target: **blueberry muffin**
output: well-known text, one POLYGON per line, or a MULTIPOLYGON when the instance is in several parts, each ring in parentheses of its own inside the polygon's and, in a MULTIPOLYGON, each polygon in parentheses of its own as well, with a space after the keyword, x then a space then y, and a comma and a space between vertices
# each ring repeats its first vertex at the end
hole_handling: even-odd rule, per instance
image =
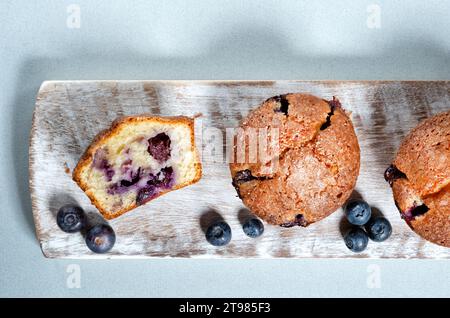
POLYGON ((394 199, 402 217, 415 232, 425 239, 443 246, 450 247, 450 111, 424 120, 406 136, 401 145, 392 164, 385 172, 385 178, 392 187, 394 199))
POLYGON ((134 116, 125 117, 115 121, 109 129, 98 134, 79 161, 73 173, 73 179, 87 195, 106 219, 111 219, 148 202, 167 192, 192 184, 200 179, 202 170, 194 144, 194 119, 182 116, 171 117, 134 116))
POLYGON ((233 185, 245 205, 257 215, 269 223, 286 227, 297 226, 307 226, 326 217, 343 205, 352 193, 359 173, 360 161, 360 151, 357 138, 350 118, 336 98, 330 101, 306 94, 286 94, 270 98, 264 102, 244 119, 236 133, 230 166, 233 185), (253 145, 257 139, 256 161, 253 145))

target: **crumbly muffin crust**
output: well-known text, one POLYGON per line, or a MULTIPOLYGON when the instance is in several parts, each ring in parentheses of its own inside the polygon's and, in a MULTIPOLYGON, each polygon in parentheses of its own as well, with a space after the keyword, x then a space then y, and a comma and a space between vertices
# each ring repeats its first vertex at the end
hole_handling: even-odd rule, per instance
POLYGON ((392 165, 385 171, 385 177, 392 187, 394 199, 402 217, 415 232, 425 239, 443 246, 450 247, 450 111, 425 119, 404 138, 392 165))
MULTIPOLYGON (((356 135, 351 120, 337 99, 327 101, 311 95, 303 94, 288 94, 270 98, 248 115, 239 127, 244 131, 250 128, 265 129, 277 129, 278 147, 268 157, 256 162, 231 162, 230 169, 234 186, 243 203, 257 215, 269 223, 288 227, 296 225, 306 226, 322 219, 338 209, 351 195, 359 173, 360 161, 360 151, 356 135), (274 167, 276 162, 276 169, 267 169, 268 166, 274 167)), ((239 147, 245 147, 245 153, 249 152, 249 144, 245 138, 245 134, 236 137, 233 154, 236 160, 239 147)))

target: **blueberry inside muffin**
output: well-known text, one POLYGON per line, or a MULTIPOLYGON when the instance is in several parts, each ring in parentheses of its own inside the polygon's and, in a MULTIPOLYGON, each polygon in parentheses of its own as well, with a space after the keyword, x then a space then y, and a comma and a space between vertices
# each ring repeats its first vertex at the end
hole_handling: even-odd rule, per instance
POLYGON ((201 168, 195 148, 193 130, 193 119, 185 117, 164 117, 136 116, 123 118, 113 123, 111 128, 99 134, 80 160, 73 174, 73 178, 85 192, 103 215, 108 219, 114 218, 167 192, 180 188, 198 181, 201 175, 201 168))

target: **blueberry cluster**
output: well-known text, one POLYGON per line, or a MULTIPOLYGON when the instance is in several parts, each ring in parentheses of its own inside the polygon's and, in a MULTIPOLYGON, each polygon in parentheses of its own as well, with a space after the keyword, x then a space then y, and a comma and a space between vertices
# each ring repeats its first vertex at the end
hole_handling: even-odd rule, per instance
POLYGON ((87 217, 84 211, 81 207, 70 204, 60 208, 57 214, 57 223, 61 230, 68 233, 73 233, 87 230, 85 231, 85 241, 88 248, 95 253, 106 253, 114 246, 116 238, 115 233, 111 226, 105 223, 95 224, 91 226, 88 226, 87 217))
MULTIPOLYGON (((211 244, 215 246, 222 246, 227 245, 230 241, 232 236, 230 227, 225 221, 219 221, 215 222, 208 227, 205 234, 207 241, 211 244)), ((252 238, 256 238, 263 234, 264 230, 264 225, 259 219, 255 218, 249 218, 244 222, 243 226, 243 230, 246 235, 252 238)))
POLYGON ((370 207, 367 202, 360 200, 355 200, 348 203, 345 208, 345 214, 348 221, 354 226, 348 231, 344 237, 345 244, 352 252, 361 252, 366 249, 369 239, 376 242, 382 242, 389 238, 392 232, 392 228, 390 222, 385 218, 381 216, 376 217, 372 217, 372 212, 370 207))

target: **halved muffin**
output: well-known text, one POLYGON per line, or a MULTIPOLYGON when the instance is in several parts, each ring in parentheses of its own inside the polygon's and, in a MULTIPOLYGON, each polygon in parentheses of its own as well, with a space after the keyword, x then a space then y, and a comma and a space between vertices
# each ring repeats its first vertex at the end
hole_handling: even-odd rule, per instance
POLYGON ((120 215, 152 200, 167 192, 187 186, 196 182, 201 178, 201 167, 194 143, 194 119, 182 116, 176 117, 155 117, 142 115, 126 117, 114 121, 110 128, 98 134, 79 161, 73 172, 73 179, 88 196, 92 202, 106 219, 112 219, 120 215))

